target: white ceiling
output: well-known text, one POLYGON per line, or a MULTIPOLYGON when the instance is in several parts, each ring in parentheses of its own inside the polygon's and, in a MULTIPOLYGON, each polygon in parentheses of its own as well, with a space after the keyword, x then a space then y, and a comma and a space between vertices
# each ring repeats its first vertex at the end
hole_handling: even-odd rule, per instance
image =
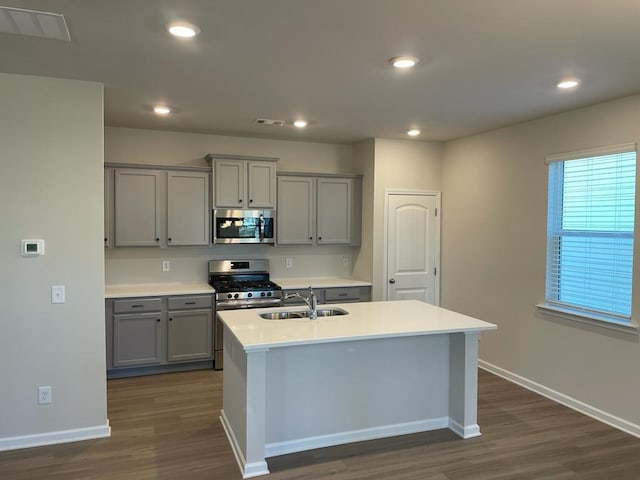
POLYGON ((353 142, 372 137, 405 138, 408 127, 421 128, 420 140, 445 140, 640 92, 640 0, 93 0, 0 0, 2 5, 64 14, 71 33, 72 43, 10 34, 0 34, 0 72, 98 81, 105 84, 105 121, 106 125, 329 142, 353 142), (167 22, 184 19, 199 26, 202 34, 189 41, 177 40, 165 32, 167 22), (255 125, 258 116, 289 121, 304 117, 312 124, 306 129, 255 125), (388 58, 407 53, 422 59, 414 70, 400 72, 389 67, 388 58), (563 76, 578 76, 583 85, 575 91, 558 91, 553 84, 563 76), (151 114, 152 105, 163 102, 177 112, 166 119, 151 114))

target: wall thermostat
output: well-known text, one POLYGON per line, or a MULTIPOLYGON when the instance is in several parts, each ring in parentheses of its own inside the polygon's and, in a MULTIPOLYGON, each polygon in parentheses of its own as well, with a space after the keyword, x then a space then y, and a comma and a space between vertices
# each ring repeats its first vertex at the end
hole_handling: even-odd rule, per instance
POLYGON ((22 240, 21 245, 21 255, 27 257, 40 255, 44 255, 45 251, 45 241, 42 239, 30 239, 26 240, 22 240))

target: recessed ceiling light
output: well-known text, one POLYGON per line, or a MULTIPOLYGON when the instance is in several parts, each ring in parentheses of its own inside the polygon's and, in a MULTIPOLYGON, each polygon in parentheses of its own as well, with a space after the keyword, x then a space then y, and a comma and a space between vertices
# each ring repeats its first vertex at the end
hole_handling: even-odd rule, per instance
POLYGON ((412 136, 412 137, 420 135, 420 133, 421 133, 419 129, 412 129, 408 131, 407 130, 407 135, 412 136))
POLYGON ((168 32, 175 36, 183 38, 190 38, 195 36, 200 33, 200 29, 194 25, 189 23, 183 22, 175 22, 168 25, 168 32))
POLYGON ((559 88, 564 89, 568 89, 577 87, 579 85, 579 81, 577 79, 573 78, 569 78, 567 79, 563 79, 555 85, 559 88))
POLYGON ((172 110, 168 107, 163 105, 159 105, 154 107, 154 112, 159 115, 168 115, 171 111, 172 110))
POLYGON ((307 122, 304 120, 298 120, 294 121, 294 126, 298 128, 303 128, 307 126, 307 122))
POLYGON ((419 62, 418 58, 411 56, 401 56, 395 57, 390 59, 389 62, 396 68, 403 69, 410 68, 414 66, 419 62))

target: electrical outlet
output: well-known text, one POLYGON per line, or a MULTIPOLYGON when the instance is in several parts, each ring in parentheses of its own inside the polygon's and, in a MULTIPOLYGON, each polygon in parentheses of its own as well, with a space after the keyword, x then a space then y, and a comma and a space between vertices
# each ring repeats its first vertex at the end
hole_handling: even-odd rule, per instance
POLYGON ((168 260, 163 260, 162 263, 162 271, 166 272, 169 271, 170 271, 170 261, 168 260))
POLYGON ((38 403, 41 404, 51 404, 52 402, 52 387, 50 386, 42 386, 38 388, 38 403))
POLYGON ((343 256, 342 259, 342 263, 343 267, 348 268, 350 264, 350 257, 346 256, 343 256))
POLYGON ((288 257, 286 258, 285 259, 285 268, 290 269, 293 267, 293 259, 289 257, 288 257))
POLYGON ((64 304, 65 302, 65 286, 63 285, 59 285, 57 286, 52 286, 51 289, 51 303, 54 304, 64 304))

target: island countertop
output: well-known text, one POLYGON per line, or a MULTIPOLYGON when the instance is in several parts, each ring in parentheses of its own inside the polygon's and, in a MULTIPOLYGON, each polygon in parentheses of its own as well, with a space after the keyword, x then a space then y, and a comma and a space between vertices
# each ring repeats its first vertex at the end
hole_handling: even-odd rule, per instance
POLYGON ((496 325, 445 309, 414 300, 400 300, 402 301, 369 302, 328 305, 322 305, 318 308, 340 308, 347 311, 349 315, 323 317, 313 320, 307 318, 278 320, 269 320, 261 318, 258 314, 275 310, 296 311, 307 308, 300 306, 279 308, 219 311, 218 314, 229 330, 246 351, 301 345, 381 338, 442 334, 461 332, 477 332, 496 329, 496 325))

